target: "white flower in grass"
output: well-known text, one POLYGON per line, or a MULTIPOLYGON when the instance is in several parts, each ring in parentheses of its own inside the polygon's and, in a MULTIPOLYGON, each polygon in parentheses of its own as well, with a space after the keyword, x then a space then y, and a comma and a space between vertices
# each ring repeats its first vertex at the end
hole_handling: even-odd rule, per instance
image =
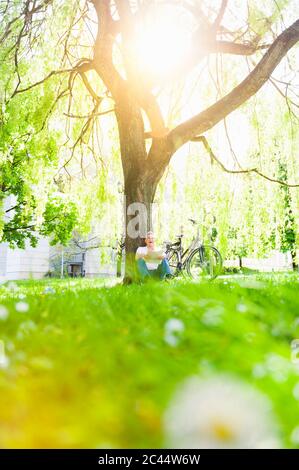
POLYGON ((241 313, 244 313, 248 311, 248 308, 246 304, 242 303, 238 303, 236 306, 236 310, 241 313))
POLYGON ((0 357, 0 369, 7 369, 9 365, 9 360, 7 356, 2 356, 4 357, 0 357))
POLYGON ((9 360, 5 353, 4 341, 0 340, 0 369, 6 369, 9 365, 9 360))
POLYGON ((281 383, 286 382, 289 376, 294 370, 294 366, 289 360, 284 357, 274 353, 270 353, 266 355, 265 364, 267 371, 272 377, 276 382, 281 383))
POLYGON ((181 386, 175 395, 164 415, 164 423, 166 444, 173 448, 218 448, 222 449, 229 448, 275 448, 280 447, 276 425, 271 412, 271 405, 268 398, 253 388, 229 376, 221 375, 203 379, 192 377, 181 386))
POLYGON ((258 363, 256 364, 255 364, 252 370, 252 375, 256 378, 261 378, 266 376, 267 372, 267 370, 264 364, 258 363))
POLYGON ((55 289, 51 288, 53 287, 47 286, 46 286, 44 290, 44 294, 54 294, 56 292, 55 289))
POLYGON ((21 313, 25 313, 29 310, 29 306, 27 302, 22 301, 15 303, 15 308, 17 311, 21 313))
POLYGON ((9 314, 9 312, 7 308, 5 306, 1 305, 0 306, 0 320, 6 320, 9 314))
POLYGON ((245 279, 247 278, 243 279, 240 279, 238 282, 240 286, 244 288, 255 289, 263 289, 267 287, 267 285, 266 283, 259 280, 252 278, 245 279))
POLYGON ((32 334, 32 332, 36 330, 37 329, 37 325, 31 320, 26 320, 28 321, 25 321, 20 324, 16 334, 16 337, 18 340, 23 339, 28 336, 32 334))
POLYGON ((19 290, 19 288, 15 282, 11 281, 5 286, 11 291, 14 292, 19 290))
POLYGON ((298 426, 294 428, 291 435, 291 440, 293 444, 298 445, 299 443, 299 426, 298 426))
POLYGON ((164 329, 164 338, 165 342, 171 346, 176 346, 179 342, 181 338, 183 332, 185 328, 184 323, 180 320, 176 318, 173 318, 168 320, 165 324, 164 329))
POLYGON ((299 382, 297 382, 294 387, 293 390, 293 395, 296 400, 299 400, 299 382))
POLYGON ((202 323, 208 326, 216 326, 222 323, 222 315, 224 314, 225 310, 223 306, 219 305, 215 305, 205 311, 201 319, 202 323))

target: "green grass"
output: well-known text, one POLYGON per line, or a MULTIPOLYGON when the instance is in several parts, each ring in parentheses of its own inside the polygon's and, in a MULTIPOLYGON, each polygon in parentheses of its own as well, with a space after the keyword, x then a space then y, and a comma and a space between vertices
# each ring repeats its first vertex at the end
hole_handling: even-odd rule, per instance
POLYGON ((229 372, 265 393, 271 399, 285 447, 296 447, 290 439, 293 429, 299 425, 299 403, 292 392, 299 381, 299 365, 292 364, 290 342, 299 336, 299 284, 297 275, 277 274, 224 279, 199 285, 182 281, 126 286, 118 285, 108 280, 98 279, 23 281, 17 283, 18 289, 12 289, 7 285, 0 286, 0 303, 9 310, 9 318, 0 321, 0 339, 4 342, 9 364, 0 370, 0 447, 165 447, 162 423, 163 414, 177 386, 190 375, 229 372), (165 324, 170 318, 179 318, 185 327, 177 346, 171 346, 164 340, 165 324), (23 313, 16 310, 17 302, 28 302, 29 310, 23 313), (54 292, 44 291, 50 285, 54 292))

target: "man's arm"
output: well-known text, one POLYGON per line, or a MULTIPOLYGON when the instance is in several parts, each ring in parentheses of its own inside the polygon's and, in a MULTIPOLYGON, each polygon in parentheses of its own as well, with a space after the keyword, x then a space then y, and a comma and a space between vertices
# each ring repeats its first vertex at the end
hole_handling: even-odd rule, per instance
POLYGON ((145 253, 141 250, 138 248, 135 255, 135 260, 141 259, 145 259, 145 253))
POLYGON ((150 252, 145 256, 144 255, 144 259, 149 260, 163 260, 166 256, 166 254, 161 250, 158 250, 150 252))
POLYGON ((158 259, 163 260, 165 257, 166 259, 166 253, 162 251, 158 252, 158 256, 157 254, 158 259))
POLYGON ((136 260, 141 259, 143 259, 147 261, 154 260, 163 260, 166 256, 166 252, 165 254, 162 250, 148 251, 147 254, 139 247, 136 252, 135 257, 136 260))

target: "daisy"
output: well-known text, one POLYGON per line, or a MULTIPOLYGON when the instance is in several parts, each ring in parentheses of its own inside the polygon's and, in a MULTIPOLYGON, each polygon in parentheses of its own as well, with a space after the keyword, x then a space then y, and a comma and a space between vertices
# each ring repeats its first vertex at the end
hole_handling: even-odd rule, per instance
POLYGON ((54 293, 53 294, 55 293, 55 289, 51 288, 53 287, 47 286, 46 286, 44 290, 44 294, 50 294, 54 293))
POLYGON ((266 396, 250 386, 230 376, 224 375, 218 375, 203 379, 196 377, 191 377, 178 389, 164 415, 164 426, 167 445, 173 448, 218 448, 222 449, 229 448, 275 448, 280 447, 276 424, 271 411, 271 404, 266 396))
POLYGON ((171 346, 175 346, 179 343, 180 339, 185 327, 183 322, 177 318, 173 318, 168 320, 165 324, 164 329, 164 338, 165 342, 171 346))
POLYGON ((5 369, 7 368, 9 364, 9 360, 6 355, 5 352, 4 342, 0 340, 0 369, 5 369))
POLYGON ((28 311, 29 310, 29 306, 28 303, 24 302, 25 301, 20 301, 15 304, 15 309, 19 312, 24 313, 28 311))
POLYGON ((0 306, 0 320, 6 320, 9 314, 8 310, 5 306, 1 305, 0 306))

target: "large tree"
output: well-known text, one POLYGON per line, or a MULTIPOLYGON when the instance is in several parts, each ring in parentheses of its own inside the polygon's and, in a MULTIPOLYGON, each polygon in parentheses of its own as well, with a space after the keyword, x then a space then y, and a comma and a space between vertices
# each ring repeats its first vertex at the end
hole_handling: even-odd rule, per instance
MULTIPOLYGON (((246 24, 239 25, 237 19, 231 24, 226 22, 226 17, 239 14, 237 4, 232 0, 213 1, 171 0, 167 1, 87 0, 75 2, 69 0, 59 1, 59 7, 54 0, 28 0, 16 3, 11 7, 11 2, 2 2, 2 15, 5 20, 2 41, 12 35, 14 39, 11 49, 14 54, 15 84, 8 101, 58 76, 68 76, 67 88, 59 94, 74 94, 76 79, 80 77, 93 102, 92 112, 88 115, 78 137, 78 143, 102 113, 100 108, 106 96, 112 99, 118 130, 127 209, 132 203, 141 202, 146 205, 149 225, 151 217, 151 207, 158 184, 176 151, 189 141, 203 142, 211 157, 219 163, 206 141, 205 133, 257 93, 270 78, 273 71, 299 39, 299 20, 294 21, 294 15, 286 15, 286 22, 290 16, 293 23, 280 28, 276 23, 284 24, 283 11, 288 12, 288 5, 295 3, 283 1, 266 1, 270 13, 262 19, 261 11, 256 11, 256 2, 247 1, 248 15, 246 24), (224 59, 232 55, 250 58, 248 74, 236 85, 225 95, 203 110, 198 105, 198 113, 169 129, 156 92, 157 88, 188 76, 200 63, 215 54, 222 55, 224 59), (163 75, 144 66, 145 60, 140 60, 141 35, 151 20, 152 40, 155 34, 155 19, 166 7, 181 15, 183 11, 192 19, 193 28, 183 55, 178 53, 178 63, 174 62, 163 75), (59 43, 63 43, 64 51, 60 61, 60 68, 53 70, 36 82, 23 86, 19 54, 22 42, 29 36, 29 43, 43 33, 42 24, 47 18, 65 7, 66 26, 60 21, 59 43), (88 45, 80 43, 82 28, 86 28, 86 35, 90 32, 88 45), (99 95, 97 80, 105 92, 99 95), (251 26, 255 20, 257 27, 251 26)), ((140 239, 126 236, 127 278, 132 277, 131 262, 140 239)), ((136 214, 126 211, 126 227, 136 214)), ((72 118, 76 117, 69 106, 68 114, 72 118)), ((56 96, 52 103, 57 102, 60 96, 56 96)), ((261 173, 256 169, 252 169, 256 173, 261 173)))

